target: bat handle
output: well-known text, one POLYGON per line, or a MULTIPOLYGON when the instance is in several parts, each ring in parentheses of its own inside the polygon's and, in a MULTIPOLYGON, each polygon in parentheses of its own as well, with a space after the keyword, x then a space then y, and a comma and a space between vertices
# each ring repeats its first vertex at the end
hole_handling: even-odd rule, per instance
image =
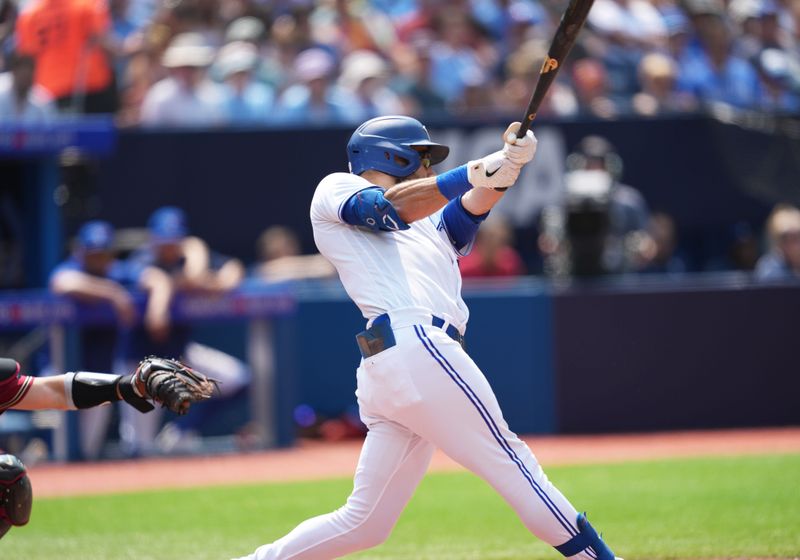
MULTIPOLYGON (((521 138, 525 136, 530 127, 530 124, 535 117, 536 113, 531 113, 530 115, 526 115, 526 117, 521 121, 521 125, 519 129, 516 133, 516 138, 521 138)), ((508 190, 508 187, 507 187, 493 189, 499 192, 504 192, 508 190)))
POLYGON ((536 115, 536 113, 532 113, 530 114, 526 114, 525 118, 522 119, 520 128, 516 134, 518 139, 524 137, 529 129, 532 122, 536 115))

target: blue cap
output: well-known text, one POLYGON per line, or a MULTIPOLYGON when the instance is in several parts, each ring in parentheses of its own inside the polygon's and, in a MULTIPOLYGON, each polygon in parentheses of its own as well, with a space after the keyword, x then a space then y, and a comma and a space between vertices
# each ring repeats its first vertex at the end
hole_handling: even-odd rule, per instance
POLYGON ((85 223, 79 230, 77 236, 77 243, 79 248, 86 251, 99 251, 110 250, 113 242, 114 233, 113 228, 107 221, 96 220, 85 223))
POLYGON ((180 240, 188 234, 188 230, 186 216, 183 210, 179 208, 171 206, 166 206, 158 209, 151 215, 148 221, 148 228, 153 239, 159 242, 168 242, 180 240))

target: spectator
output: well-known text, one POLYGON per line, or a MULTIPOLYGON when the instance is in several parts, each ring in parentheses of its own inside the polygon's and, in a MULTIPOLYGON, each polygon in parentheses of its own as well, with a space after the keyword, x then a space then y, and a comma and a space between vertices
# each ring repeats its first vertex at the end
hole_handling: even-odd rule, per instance
POLYGON ((339 83, 343 91, 353 98, 359 114, 358 120, 364 120, 381 115, 402 113, 403 107, 399 97, 386 84, 389 73, 388 65, 381 57, 373 52, 363 50, 354 52, 344 57, 339 83))
POLYGON ((255 80, 253 74, 258 62, 257 50, 252 44, 244 42, 232 42, 224 46, 220 51, 217 61, 217 67, 224 82, 223 89, 223 105, 226 123, 237 125, 264 125, 272 119, 272 110, 275 96, 273 90, 266 85, 255 80))
POLYGON ((695 107, 696 103, 693 97, 687 93, 678 91, 676 85, 678 73, 678 69, 673 59, 663 53, 650 53, 643 57, 639 66, 639 82, 642 89, 632 98, 632 106, 634 111, 643 116, 652 116, 677 113, 687 111, 695 107))
POLYGON ((624 110, 622 103, 611 95, 610 96, 607 73, 601 61, 589 58, 584 58, 574 62, 572 76, 575 94, 578 102, 579 113, 586 116, 593 116, 599 118, 610 119, 618 117, 624 110))
POLYGON ((687 267, 683 258, 676 252, 678 244, 674 220, 667 213, 654 213, 651 217, 648 227, 649 237, 652 242, 649 249, 645 250, 647 264, 641 272, 649 273, 672 274, 681 274, 687 272, 687 267))
POLYGON ((643 0, 597 0, 588 15, 588 27, 604 39, 602 46, 592 53, 605 65, 608 76, 609 91, 619 95, 634 94, 636 87, 636 69, 643 54, 648 50, 660 49, 665 46, 667 34, 663 18, 650 2, 643 0))
POLYGON ((732 239, 727 251, 727 257, 728 259, 726 269, 731 270, 751 271, 755 270, 759 257, 759 242, 750 225, 746 222, 739 222, 732 227, 732 239))
MULTIPOLYGON (((103 221, 90 221, 81 227, 76 238, 74 249, 69 259, 57 266, 51 274, 50 288, 53 293, 74 299, 82 308, 91 308, 100 305, 108 305, 114 310, 117 320, 117 326, 83 326, 78 329, 84 371, 107 372, 122 372, 116 358, 121 330, 127 330, 134 324, 137 314, 133 300, 123 284, 125 276, 123 263, 115 259, 112 247, 114 233, 111 225, 103 221)), ((87 459, 95 459, 99 457, 105 439, 111 412, 111 407, 98 407, 80 411, 80 438, 83 457, 87 459)))
POLYGON ((458 262, 462 277, 504 277, 525 275, 525 268, 519 253, 513 248, 513 233, 509 225, 501 218, 494 216, 485 221, 479 230, 472 250, 458 262))
POLYGON ((171 305, 176 295, 204 293, 210 295, 234 290, 243 279, 244 269, 240 261, 211 252, 203 240, 189 235, 185 214, 176 207, 162 207, 153 213, 148 222, 150 242, 130 256, 130 279, 149 294, 142 328, 134 329, 127 350, 128 365, 145 355, 180 356, 191 366, 221 381, 219 398, 192 409, 188 415, 166 425, 156 437, 160 420, 159 414, 136 415, 122 411, 120 433, 125 451, 133 455, 154 452, 154 441, 159 451, 167 452, 197 445, 196 431, 205 416, 225 403, 225 397, 232 397, 249 383, 249 371, 241 361, 229 355, 191 340, 191 325, 174 323, 171 314, 171 305))
POLYGON ((762 48, 761 25, 761 6, 762 0, 733 0, 729 5, 728 9, 733 21, 737 24, 738 37, 736 42, 737 54, 748 60, 756 57, 762 48))
POLYGON ((27 4, 17 20, 16 30, 19 50, 34 57, 36 61, 36 73, 35 82, 53 94, 60 110, 82 113, 113 113, 118 107, 113 82, 113 75, 108 54, 104 49, 110 30, 110 21, 105 2, 90 0, 34 0, 27 4))
POLYGON ((563 206, 550 206, 543 211, 539 247, 545 259, 545 271, 552 276, 574 275, 581 276, 594 276, 609 273, 622 273, 636 271, 646 266, 653 251, 653 242, 648 234, 649 212, 643 196, 635 188, 621 183, 622 160, 608 141, 600 136, 588 136, 579 143, 577 151, 567 157, 568 172, 565 177, 565 200, 563 206))
POLYGON ((791 39, 780 24, 780 17, 781 11, 777 3, 773 0, 760 0, 758 13, 761 44, 762 49, 772 48, 783 50, 791 50, 793 46, 791 39))
POLYGON ((762 94, 757 74, 749 63, 735 54, 729 28, 724 18, 724 11, 720 0, 692 0, 689 6, 692 23, 697 35, 698 42, 688 48, 679 62, 682 73, 679 78, 679 88, 694 95, 702 102, 722 102, 741 108, 752 108, 756 107, 762 94))
POLYGON ((676 61, 682 60, 685 54, 691 38, 691 23, 683 11, 674 6, 663 16, 667 34, 667 53, 676 61))
POLYGON ((0 0, 0 48, 4 53, 10 46, 10 38, 12 40, 18 14, 17 0, 0 0))
POLYGON ((397 39, 393 24, 386 13, 376 9, 367 2, 353 2, 349 0, 333 0, 329 2, 318 2, 310 17, 314 36, 320 44, 341 55, 363 50, 385 52, 391 49, 397 39))
POLYGON ((770 245, 770 251, 759 259, 754 272, 757 279, 766 281, 795 280, 800 279, 800 211, 797 207, 786 204, 778 204, 767 219, 766 230, 770 245))
POLYGON ((296 235, 289 229, 283 226, 271 226, 260 234, 257 243, 258 264, 255 269, 256 275, 262 279, 272 282, 314 278, 327 278, 336 276, 335 268, 321 254, 302 255, 300 251, 300 245, 296 235))
POLYGON ((28 123, 42 123, 52 120, 55 115, 55 110, 50 93, 40 86, 34 84, 35 64, 35 59, 26 55, 12 53, 6 60, 10 71, 0 75, 0 121, 20 121, 28 123))
MULTIPOLYGON (((529 40, 508 57, 505 68, 506 80, 501 89, 498 103, 498 107, 505 112, 513 114, 518 113, 521 107, 527 107, 531 94, 531 84, 534 83, 547 54, 548 45, 545 41, 537 40, 529 40)), ((566 72, 559 74, 541 105, 536 115, 556 117, 575 116, 579 109, 578 102, 566 72)))
POLYGON ((118 85, 124 78, 129 60, 132 55, 140 51, 143 47, 143 35, 128 16, 130 0, 110 0, 108 4, 111 18, 111 30, 108 42, 110 52, 114 57, 113 64, 118 85))
POLYGON ((432 45, 431 55, 432 59, 431 72, 431 82, 436 92, 446 100, 448 104, 453 103, 462 95, 469 77, 484 70, 484 66, 478 53, 472 45, 479 42, 478 34, 474 23, 466 12, 454 10, 442 12, 439 16, 436 23, 436 29, 439 40, 432 45))
POLYGON ((397 69, 397 73, 392 83, 393 90, 398 92, 406 108, 402 113, 422 116, 440 114, 445 111, 446 105, 444 98, 437 93, 431 81, 432 74, 430 49, 432 44, 429 37, 422 35, 408 45, 400 44, 392 51, 393 60, 397 69))
POLYGON ((741 220, 729 228, 723 241, 724 245, 724 250, 722 254, 711 258, 704 264, 704 271, 743 271, 750 272, 754 271, 760 255, 760 242, 749 223, 741 220))
POLYGON ((169 76, 152 86, 144 98, 141 111, 141 123, 150 126, 212 126, 221 124, 224 118, 223 95, 220 86, 206 79, 206 70, 214 59, 215 51, 199 33, 185 33, 174 37, 162 57, 162 65, 169 70, 169 76))
POLYGON ((279 100, 278 115, 280 122, 295 124, 311 122, 316 123, 353 123, 360 120, 360 114, 356 99, 346 94, 332 82, 336 62, 329 53, 319 48, 313 48, 300 53, 295 63, 295 75, 297 82, 284 91, 279 100))
POLYGON ((486 73, 476 68, 471 74, 464 76, 464 89, 460 98, 451 105, 451 111, 458 115, 463 115, 474 118, 477 115, 482 115, 493 114, 496 108, 494 82, 486 73))
MULTIPOLYGON (((253 80, 263 83, 274 90, 278 86, 282 86, 286 79, 286 57, 294 58, 295 54, 278 56, 278 43, 276 39, 268 37, 265 23, 259 18, 252 16, 246 16, 233 20, 226 29, 224 40, 225 45, 232 43, 245 43, 253 46, 256 51, 256 63, 254 68, 251 72, 253 80)), ((215 79, 222 79, 218 72, 219 68, 217 64, 211 69, 215 79)))
POLYGON ((797 113, 800 109, 800 70, 793 66, 791 59, 785 51, 775 48, 768 48, 761 51, 755 59, 755 66, 762 80, 762 96, 758 105, 762 110, 781 113, 797 113))
POLYGON ((522 44, 536 36, 547 26, 549 16, 540 3, 535 0, 514 0, 499 2, 492 0, 473 0, 472 5, 472 13, 476 20, 491 36, 499 45, 503 58, 518 49, 522 44))

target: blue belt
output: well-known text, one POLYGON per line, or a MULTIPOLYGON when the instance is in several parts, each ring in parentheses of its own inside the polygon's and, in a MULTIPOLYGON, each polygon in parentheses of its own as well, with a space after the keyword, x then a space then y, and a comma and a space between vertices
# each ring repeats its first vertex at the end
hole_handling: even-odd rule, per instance
MULTIPOLYGON (((357 344, 363 358, 368 358, 396 345, 395 337, 391 325, 389 314, 382 314, 374 319, 370 327, 356 335, 357 344)), ((454 325, 449 325, 444 331, 448 336, 460 344, 463 348, 465 345, 465 340, 463 336, 454 325)), ((433 315, 431 322, 432 326, 442 328, 445 324, 445 320, 433 315)))
MULTIPOLYGON (((445 331, 448 336, 457 342, 463 347, 465 346, 465 341, 464 337, 458 330, 454 325, 450 324, 445 331)), ((434 315, 431 322, 434 327, 441 328, 445 325, 445 320, 434 315)))

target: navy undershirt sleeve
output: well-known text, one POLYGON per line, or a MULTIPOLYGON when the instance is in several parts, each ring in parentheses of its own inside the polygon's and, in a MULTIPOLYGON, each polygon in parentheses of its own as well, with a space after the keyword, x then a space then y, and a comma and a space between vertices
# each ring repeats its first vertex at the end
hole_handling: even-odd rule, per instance
POLYGON ((474 240, 479 227, 489 214, 489 212, 481 215, 474 215, 465 209, 461 201, 462 195, 450 201, 444 208, 441 215, 442 222, 452 245, 461 256, 465 256, 471 251, 474 240))

